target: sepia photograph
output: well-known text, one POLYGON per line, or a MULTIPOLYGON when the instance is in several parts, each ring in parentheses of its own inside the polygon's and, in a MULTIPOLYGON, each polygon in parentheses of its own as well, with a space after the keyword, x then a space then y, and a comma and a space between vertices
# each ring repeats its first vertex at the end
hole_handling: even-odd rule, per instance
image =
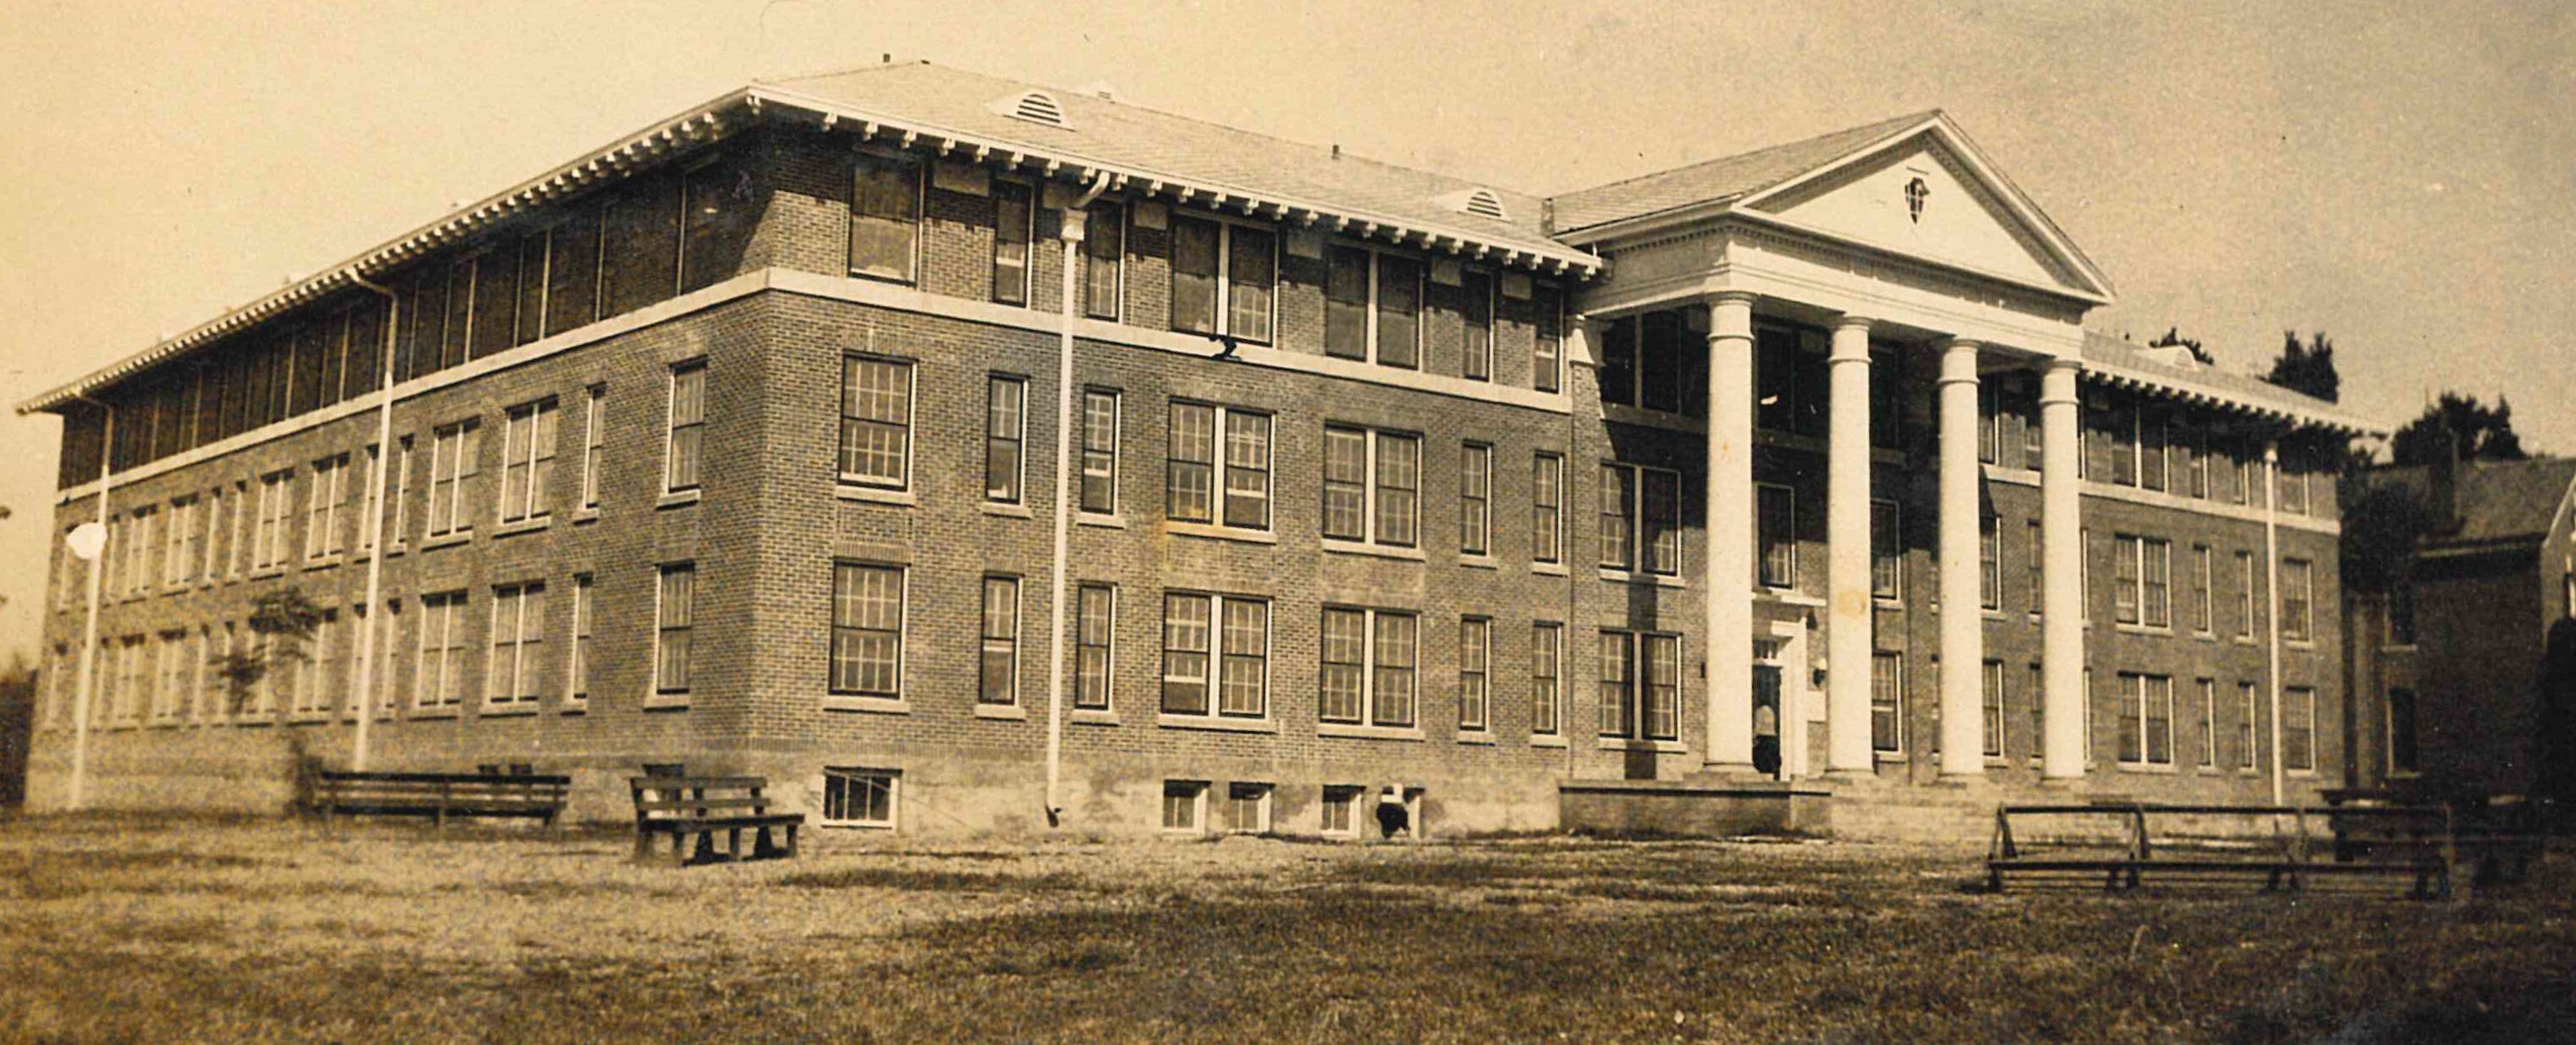
POLYGON ((0 0, 0 724, 0 1043, 1345 1042, 2576 1044, 2576 283, 2576 7, 2553 0, 1816 0, 899 2, 895 0, 0 0))

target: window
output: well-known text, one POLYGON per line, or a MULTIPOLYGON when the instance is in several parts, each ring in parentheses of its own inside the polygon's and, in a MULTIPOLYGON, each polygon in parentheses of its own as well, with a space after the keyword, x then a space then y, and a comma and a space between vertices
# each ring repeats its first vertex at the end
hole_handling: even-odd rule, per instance
POLYGON ((505 455, 501 478, 500 521, 505 524, 544 517, 550 513, 550 494, 557 438, 557 402, 551 398, 509 409, 505 415, 505 455))
POLYGON ((1902 714, 1903 700, 1901 655, 1896 652, 1873 652, 1871 664, 1871 733, 1873 751, 1896 754, 1902 751, 1902 714))
POLYGON ((1319 715, 1321 721, 1403 728, 1416 725, 1417 696, 1418 620, 1413 614, 1369 609, 1326 607, 1321 632, 1322 664, 1319 715))
POLYGON ((703 359, 674 366, 670 372, 669 422, 665 492, 678 492, 699 489, 703 464, 703 438, 706 416, 705 392, 707 365, 703 359))
POLYGON ((869 357, 847 356, 843 361, 838 473, 842 482, 896 489, 908 487, 909 430, 914 379, 911 363, 869 357))
POLYGON ((1237 782, 1229 784, 1224 809, 1224 830, 1231 834, 1267 834, 1270 830, 1272 785, 1266 783, 1237 782))
POLYGON ((1118 447, 1121 418, 1121 397, 1117 391, 1086 390, 1084 394, 1081 457, 1080 509, 1087 514, 1114 515, 1118 512, 1118 447))
POLYGON ((2119 693, 2118 758, 2123 764, 2169 766, 2173 764, 2173 704, 2171 679, 2166 676, 2123 672, 2118 675, 2119 693))
POLYGON ((1214 713, 1222 717, 1259 718, 1266 715, 1269 606, 1266 601, 1241 597, 1169 592, 1164 601, 1162 710, 1165 714, 1203 716, 1211 714, 1211 689, 1215 690, 1214 713))
POLYGON ((1651 574, 1672 576, 1680 574, 1679 475, 1675 471, 1615 463, 1602 465, 1601 498, 1601 565, 1608 570, 1642 570, 1651 574))
POLYGON ((653 696, 686 695, 692 686, 692 653, 695 567, 693 563, 677 563, 660 566, 656 618, 653 696))
POLYGON ((2204 768, 2215 768, 2218 763, 2217 745, 2218 739, 2216 720, 2216 688, 2214 679, 2196 679, 2197 705, 2199 725, 2198 765, 2204 768))
POLYGON ((1023 499, 1024 448, 1026 413, 1026 380, 1016 377, 993 375, 988 378, 988 399, 985 468, 985 496, 988 501, 1018 505, 1023 499))
POLYGON ((597 318, 602 238, 600 234, 604 208, 591 207, 550 230, 546 271, 546 305, 544 311, 544 333, 549 336, 587 324, 597 318))
POLYGON ((1326 785, 1321 792, 1321 830, 1324 835, 1336 837, 1355 837, 1359 832, 1359 824, 1355 812, 1364 789, 1353 785, 1326 785))
POLYGON ((1563 538, 1561 507, 1563 500, 1563 457, 1559 454, 1540 452, 1534 455, 1533 471, 1532 560, 1538 563, 1556 563, 1561 561, 1563 538))
POLYGON ((193 569, 199 560, 203 530, 197 523, 199 504, 197 497, 190 496, 176 499, 169 505, 164 567, 162 571, 164 582, 171 585, 184 585, 193 579, 193 569))
POLYGON ((1345 426, 1326 426, 1323 488, 1323 537, 1399 547, 1414 547, 1417 543, 1421 437, 1345 426))
POLYGON ((2001 610, 2002 558, 2002 543, 1999 519, 1991 514, 1981 517, 1979 541, 1980 568, 1979 587, 1981 608, 1988 610, 2001 610))
POLYGON ((1351 359, 1372 359, 1385 366, 1413 369, 1419 366, 1423 265, 1419 260, 1356 246, 1334 245, 1327 250, 1326 319, 1326 354, 1351 359))
POLYGON ((2003 756, 2004 711, 2006 698, 2004 666, 1999 660, 1988 660, 1982 663, 1982 752, 1986 757, 1999 758, 2003 756))
MULTIPOLYGON (((150 716, 155 723, 176 721, 184 701, 191 665, 185 657, 187 635, 186 631, 168 631, 160 634, 155 645, 157 664, 157 678, 151 699, 150 716)), ((317 653, 323 648, 321 641, 326 632, 317 626, 314 646, 317 653)))
POLYGON ((1484 555, 1490 553, 1490 510, 1492 471, 1492 446, 1476 443, 1465 443, 1462 448, 1460 479, 1460 522, 1459 551, 1465 555, 1484 555))
POLYGON ((896 802, 901 773, 893 770, 840 767, 825 767, 821 821, 827 825, 890 828, 896 827, 896 802))
POLYGON ((992 300, 999 303, 1025 306, 1028 302, 1030 284, 1034 213, 1031 185, 1024 182, 996 180, 991 183, 991 196, 995 209, 991 286, 992 300))
POLYGON ((851 212, 850 272, 857 275, 909 283, 915 279, 916 251, 921 213, 920 166, 913 162, 863 154, 855 160, 851 212))
POLYGON ((1552 394, 1562 388, 1562 342, 1563 320, 1561 296, 1555 288, 1540 287, 1533 290, 1532 303, 1535 325, 1533 347, 1533 389, 1552 394))
POLYGON ((1171 221, 1171 329, 1259 343, 1271 341, 1276 275, 1276 235, 1270 230, 1201 218, 1175 216, 1171 221))
POLYGON ((1599 717, 1599 731, 1602 736, 1623 738, 1632 735, 1636 690, 1633 673, 1636 637, 1630 633, 1604 630, 1600 636, 1599 717))
POLYGON ((1638 737, 1640 725, 1644 739, 1667 741, 1678 739, 1679 685, 1679 637, 1667 634, 1646 634, 1607 630, 1601 632, 1601 734, 1609 737, 1638 737))
POLYGON ((1756 328, 1755 377, 1755 424, 1757 428, 1816 436, 1824 435, 1827 377, 1823 335, 1817 331, 1764 324, 1756 328))
POLYGON ((2114 537, 2114 606, 2116 623, 2158 628, 2170 627, 2170 541, 2121 534, 2114 537))
POLYGON ((1555 735, 1561 731, 1563 708, 1561 681, 1562 675, 1563 625, 1551 622, 1537 622, 1532 627, 1532 719, 1531 732, 1535 735, 1555 735))
POLYGON ((2026 563, 2027 597, 2027 608, 2029 615, 2035 618, 2042 616, 2045 603, 2044 573, 2043 564, 2045 559, 2042 524, 2036 520, 2026 522, 2027 544, 2026 563))
POLYGON ((2167 489, 2169 440, 2168 419, 2162 411, 2147 411, 2136 414, 2140 428, 2137 441, 2139 457, 2138 472, 2140 487, 2149 490, 2161 491, 2167 489))
POLYGON ((1480 617, 1462 618, 1458 651, 1460 679, 1459 686, 1458 729, 1463 732, 1482 732, 1490 728, 1488 677, 1490 659, 1491 621, 1480 617))
MULTIPOLYGON (((2411 578, 2401 577, 2391 582, 2387 596, 2387 644, 2393 646, 2413 646, 2417 641, 2414 586, 2411 578)), ((2570 597, 2576 597, 2576 571, 2570 571, 2567 577, 2570 597)), ((2576 603, 2576 598, 2571 598, 2571 603, 2576 603)))
POLYGON ((2278 507, 2281 512, 2292 514, 2304 514, 2309 508, 2309 475, 2292 463, 2282 463, 2274 466, 2278 476, 2279 502, 2278 507))
POLYGON ((472 482, 479 470, 479 422, 467 420, 434 429, 427 511, 427 534, 432 537, 471 531, 472 525, 472 482))
POLYGON ((591 667, 594 662, 591 649, 595 620, 594 583, 592 574, 582 573, 573 577, 573 618, 571 632, 570 663, 567 670, 568 700, 575 705, 585 705, 592 690, 591 667))
POLYGON ((2028 756, 2031 764, 2038 765, 2044 761, 2046 745, 2045 708, 2046 702, 2042 663, 2030 663, 2025 674, 2025 691, 2028 701, 2030 725, 2028 756))
POLYGON ((2417 704, 2415 691, 2410 688, 2392 687, 2386 691, 2388 772, 2392 774, 2413 774, 2419 771, 2417 728, 2417 704))
POLYGON ((1461 373, 1467 380, 1491 381, 1493 356, 1494 283, 1492 274, 1478 271, 1466 271, 1461 274, 1460 291, 1464 340, 1461 359, 1461 373))
POLYGON ((738 244, 756 215, 750 173, 718 162, 687 172, 684 178, 680 269, 678 291, 684 293, 708 286, 732 274, 731 261, 720 253, 724 248, 738 244))
POLYGON ((2187 488, 2189 495, 2195 498, 2206 499, 2212 496, 2209 467, 2211 450, 2207 427, 2201 424, 2190 424, 2186 427, 2188 432, 2187 469, 2187 488))
MULTIPOLYGON (((282 566, 288 559, 287 544, 293 470, 283 469, 262 477, 253 541, 251 565, 254 571, 282 566)), ((138 524, 129 531, 129 541, 138 535, 144 526, 138 524)))
POLYGON ((1599 560, 1603 568, 1629 570, 1635 566, 1636 477, 1634 466, 1604 464, 1601 469, 1600 485, 1599 560))
POLYGON ((1076 616, 1075 708, 1085 710, 1105 710, 1111 707, 1114 667, 1116 589, 1106 584, 1086 583, 1077 587, 1076 616))
MULTIPOLYGON (((154 526, 158 519, 157 510, 146 507, 137 509, 133 513, 130 533, 126 546, 128 557, 127 595, 139 597, 150 594, 153 584, 153 571, 157 549, 153 541, 154 526)), ((281 538, 285 526, 281 520, 281 538)), ((280 562, 285 557, 281 549, 280 562)))
POLYGON ((833 694, 892 699, 901 698, 903 626, 905 617, 906 575, 901 567, 852 563, 836 563, 834 569, 829 691, 833 694))
POLYGON ((2237 638, 2250 639, 2255 631, 2255 578, 2252 555, 2248 552, 2240 551, 2235 554, 2237 570, 2236 606, 2237 638))
POLYGON ((1085 231, 1084 298, 1085 315, 1114 322, 1121 318, 1123 257, 1124 253, 1124 209, 1118 202, 1098 200, 1090 209, 1085 231))
POLYGON ((584 412, 584 446, 579 507, 585 510, 597 509, 600 503, 601 468, 604 451, 604 406, 605 386, 593 385, 587 389, 584 412))
POLYGON ((407 531, 409 506, 408 483, 412 465, 413 439, 409 434, 398 438, 390 496, 392 518, 388 532, 389 547, 399 549, 403 545, 407 531))
POLYGON ((2259 765, 2257 724, 2259 713, 2258 689, 2254 682, 2239 682, 2238 687, 2238 711, 2237 734, 2238 766, 2251 771, 2259 765))
POLYGON ((485 675, 486 701, 492 705, 534 704, 538 695, 538 667, 541 662, 545 588, 543 584, 533 582, 495 587, 490 631, 491 647, 485 675))
POLYGON ((1202 816, 1208 786, 1205 782, 1191 781, 1165 781, 1163 789, 1162 824, 1164 831, 1195 832, 1201 830, 1202 816))
POLYGON ((2313 771, 2316 763, 2316 694, 2314 688, 2294 686, 2283 690, 2281 753, 2283 768, 2295 772, 2313 771))
MULTIPOLYGON (((227 562, 224 535, 232 530, 231 516, 240 511, 240 498, 226 496, 225 488, 219 484, 206 494, 200 575, 210 584, 224 576, 227 562)), ((69 608, 71 597, 71 585, 67 583, 58 588, 62 601, 58 608, 69 608)), ((66 551, 65 563, 72 561, 66 551)))
POLYGON ((1977 444, 1978 460, 1981 464, 1999 464, 1999 447, 2003 418, 2000 399, 2004 390, 1998 380, 1981 381, 1977 387, 1978 397, 1977 444))
POLYGON ((1789 588, 1795 585, 1795 505, 1792 490, 1785 486, 1757 484, 1757 532, 1759 584, 1771 588, 1789 588))
POLYGON ((1216 491, 1223 490, 1223 526, 1265 530, 1270 527, 1271 416, 1225 407, 1176 401, 1171 404, 1170 447, 1166 513, 1173 521, 1216 523, 1216 491), (1223 455, 1217 454, 1221 431, 1223 455))
POLYGON ((415 705, 422 708, 454 707, 461 702, 466 641, 464 614, 467 606, 467 594, 462 591, 423 595, 419 634, 418 676, 415 687, 415 705))
POLYGON ((2312 568, 2309 560, 2286 558, 2282 560, 2280 604, 2282 638, 2289 642, 2302 643, 2312 641, 2312 568))
POLYGON ((1900 506, 1894 500, 1872 500, 1871 505, 1871 586, 1873 599, 1889 602, 1901 601, 1903 594, 1903 555, 1900 506))
POLYGON ((978 704, 1009 706, 1017 704, 1018 648, 1020 585, 1016 577, 988 576, 983 579, 982 590, 978 704))

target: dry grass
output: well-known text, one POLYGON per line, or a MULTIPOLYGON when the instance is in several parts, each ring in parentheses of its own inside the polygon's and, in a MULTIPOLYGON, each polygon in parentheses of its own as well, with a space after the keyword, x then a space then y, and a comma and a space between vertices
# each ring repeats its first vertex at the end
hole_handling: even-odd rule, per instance
POLYGON ((2085 892, 1979 894, 1973 852, 1834 844, 1607 843, 1530 839, 1451 846, 1365 847, 1236 840, 1220 844, 862 849, 835 835, 800 860, 676 869, 626 863, 627 839, 607 833, 552 840, 503 829, 362 829, 329 835, 289 822, 84 817, 0 822, 0 1041, 511 1041, 1151 1041, 2340 1042, 2576 1040, 2576 867, 2559 852, 2529 886, 2454 905, 2365 896, 2264 896, 2243 889, 2111 898, 2085 892))

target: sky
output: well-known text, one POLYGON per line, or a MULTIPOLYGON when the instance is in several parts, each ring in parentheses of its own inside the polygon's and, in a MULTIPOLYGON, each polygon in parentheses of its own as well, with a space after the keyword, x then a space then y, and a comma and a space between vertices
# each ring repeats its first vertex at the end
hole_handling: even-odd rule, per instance
MULTIPOLYGON (((2298 3, 1818 0, 1655 4, 1513 2, 887 3, 798 0, 339 4, 0 0, 0 98, 9 126, 0 180, 0 404, 14 405, 430 220, 751 79, 912 57, 1068 89, 1103 80, 1137 104, 1531 192, 1555 193, 1935 107, 1944 108, 2113 280, 2119 297, 2087 325, 2144 341, 2175 325, 2236 371, 2264 369, 2288 328, 2332 336, 2348 409, 2394 428, 2445 388, 2510 401, 2527 447, 2576 452, 2576 238, 2576 4, 2310 0, 2298 3)), ((8 412, 0 426, 0 599, 0 657, 34 647, 47 558, 58 425, 8 412)))

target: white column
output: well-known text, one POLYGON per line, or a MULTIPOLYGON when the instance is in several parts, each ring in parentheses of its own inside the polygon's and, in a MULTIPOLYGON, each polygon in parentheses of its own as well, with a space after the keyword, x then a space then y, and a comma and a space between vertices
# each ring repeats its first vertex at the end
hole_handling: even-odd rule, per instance
POLYGON ((1978 396, 1978 344, 1954 339, 1942 348, 1939 372, 1938 526, 1941 773, 1945 776, 1973 776, 1983 773, 1981 685, 1983 620, 1979 592, 1979 554, 1981 469, 1977 454, 1978 396))
POLYGON ((2042 485, 2043 675, 2045 710, 2044 775, 2049 778, 2074 778, 2084 776, 2083 631, 2082 545, 2078 477, 2080 446, 2077 381, 2080 364, 2072 359, 2050 360, 2041 378, 2040 410, 2043 433, 2042 485))
POLYGON ((1709 541, 1705 576, 1708 709, 1706 762, 1711 768, 1752 773, 1752 588, 1755 566, 1755 501, 1752 482, 1753 368, 1752 294, 1723 293, 1710 300, 1711 325, 1708 337, 1710 380, 1707 468, 1704 496, 1709 541))
POLYGON ((1827 516, 1829 606, 1828 623, 1828 770, 1868 772, 1873 765, 1870 723, 1872 627, 1871 578, 1872 545, 1871 512, 1870 319, 1846 315, 1833 329, 1830 356, 1830 409, 1827 516))

